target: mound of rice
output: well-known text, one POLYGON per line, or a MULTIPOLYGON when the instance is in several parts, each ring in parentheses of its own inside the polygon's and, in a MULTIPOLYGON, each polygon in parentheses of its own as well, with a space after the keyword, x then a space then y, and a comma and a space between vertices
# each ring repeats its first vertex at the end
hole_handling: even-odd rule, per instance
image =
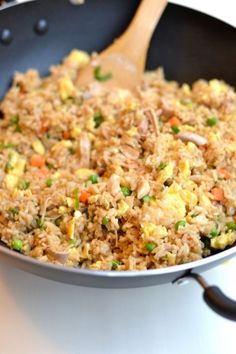
POLYGON ((86 53, 74 49, 64 60, 63 64, 52 67, 49 77, 41 78, 36 70, 29 70, 25 74, 16 73, 13 84, 0 105, 0 196, 1 200, 0 221, 0 240, 14 250, 42 261, 74 267, 109 270, 142 270, 170 266, 196 260, 233 245, 236 239, 236 96, 234 89, 222 81, 214 79, 210 81, 199 80, 191 86, 166 81, 161 70, 145 73, 142 84, 134 93, 120 89, 108 90, 103 87, 103 83, 95 82, 83 89, 76 86, 76 77, 79 69, 91 59, 86 53))

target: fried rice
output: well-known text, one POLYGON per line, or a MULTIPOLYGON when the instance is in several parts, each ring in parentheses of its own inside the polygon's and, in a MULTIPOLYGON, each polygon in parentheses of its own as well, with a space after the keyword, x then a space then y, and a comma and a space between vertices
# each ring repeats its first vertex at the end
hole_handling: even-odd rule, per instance
POLYGON ((162 70, 144 73, 142 84, 133 93, 122 89, 105 89, 102 82, 95 82, 85 88, 77 87, 76 82, 78 70, 90 61, 88 54, 74 49, 64 60, 62 64, 51 67, 49 76, 41 78, 36 70, 15 74, 13 84, 0 105, 0 196, 1 200, 0 221, 0 240, 14 250, 41 261, 73 267, 108 270, 143 270, 170 266, 200 259, 234 244, 236 237, 236 96, 234 89, 222 81, 214 79, 209 81, 199 80, 191 86, 165 80, 162 70))

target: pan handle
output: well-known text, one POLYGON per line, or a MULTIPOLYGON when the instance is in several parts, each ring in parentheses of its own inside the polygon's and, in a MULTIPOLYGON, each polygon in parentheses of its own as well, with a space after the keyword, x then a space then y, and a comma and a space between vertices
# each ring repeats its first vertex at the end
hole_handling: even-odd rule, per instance
POLYGON ((188 273, 178 278, 173 282, 175 283, 179 283, 183 282, 186 278, 191 278, 197 281, 201 286, 204 290, 203 294, 203 298, 206 304, 215 312, 221 316, 230 320, 235 321, 236 321, 236 301, 233 300, 229 298, 223 293, 219 287, 215 286, 209 286, 202 276, 198 274, 190 272, 188 272, 188 273))

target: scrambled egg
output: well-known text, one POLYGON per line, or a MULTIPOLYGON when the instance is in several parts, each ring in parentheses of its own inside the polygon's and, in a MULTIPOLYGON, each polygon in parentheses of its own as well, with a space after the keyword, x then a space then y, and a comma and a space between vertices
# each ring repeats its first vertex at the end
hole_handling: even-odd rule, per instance
POLYGON ((189 177, 191 173, 190 164, 189 160, 180 160, 178 166, 179 171, 179 175, 183 178, 187 178, 189 177))
POLYGON ((45 148, 41 141, 39 139, 35 139, 32 143, 32 146, 35 152, 40 155, 44 155, 45 153, 45 148))
POLYGON ((181 219, 185 216, 186 212, 186 204, 182 197, 181 196, 181 188, 178 184, 174 182, 167 190, 164 194, 162 199, 161 202, 162 207, 165 213, 165 215, 167 215, 171 218, 177 220, 181 219))
POLYGON ((90 59, 89 55, 85 52, 80 50, 75 49, 70 52, 70 54, 66 57, 66 61, 67 60, 76 64, 80 66, 81 67, 87 65, 89 63, 90 59))
POLYGON ((158 177, 157 181, 161 183, 162 184, 168 179, 172 177, 173 176, 174 168, 174 164, 175 163, 171 162, 162 170, 161 170, 158 176, 158 177))
POLYGON ((154 242, 161 238, 166 237, 168 234, 166 227, 152 223, 145 223, 141 225, 142 237, 144 241, 144 242, 148 242, 152 241, 154 242))
POLYGON ((121 200, 118 204, 117 216, 120 217, 124 215, 128 210, 129 209, 129 205, 123 200, 121 200))
POLYGON ((79 179, 86 180, 92 175, 95 174, 95 171, 91 169, 84 168, 80 168, 76 170, 75 173, 75 174, 79 179))
POLYGON ((59 83, 59 91, 60 97, 63 101, 69 98, 69 97, 73 97, 75 93, 75 88, 73 83, 69 77, 65 76, 65 77, 60 78, 59 83))
POLYGON ((4 178, 4 183, 7 188, 7 189, 12 190, 17 187, 19 181, 19 177, 23 175, 25 170, 26 162, 26 160, 19 155, 16 151, 12 151, 9 156, 9 160, 8 162, 12 168, 7 171, 7 172, 4 178))
POLYGON ((218 237, 215 237, 210 240, 212 248, 224 250, 227 246, 230 246, 235 242, 236 238, 236 234, 232 231, 228 231, 230 232, 220 234, 218 237))

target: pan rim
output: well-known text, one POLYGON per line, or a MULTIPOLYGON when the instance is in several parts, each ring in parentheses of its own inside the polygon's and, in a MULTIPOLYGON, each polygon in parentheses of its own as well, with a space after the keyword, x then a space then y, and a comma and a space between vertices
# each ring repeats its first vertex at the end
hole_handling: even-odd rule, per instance
POLYGON ((137 278, 145 276, 156 276, 179 273, 180 272, 185 272, 192 269, 196 269, 204 266, 210 263, 215 263, 225 259, 233 257, 234 254, 236 254, 236 245, 226 250, 220 252, 214 255, 187 263, 170 266, 163 268, 142 270, 126 271, 102 270, 96 270, 77 268, 69 267, 62 265, 58 265, 50 263, 42 262, 29 256, 24 255, 0 245, 0 255, 2 254, 14 260, 15 259, 26 264, 35 266, 42 269, 49 270, 66 274, 70 274, 86 276, 98 278, 128 278, 133 277, 137 278))

